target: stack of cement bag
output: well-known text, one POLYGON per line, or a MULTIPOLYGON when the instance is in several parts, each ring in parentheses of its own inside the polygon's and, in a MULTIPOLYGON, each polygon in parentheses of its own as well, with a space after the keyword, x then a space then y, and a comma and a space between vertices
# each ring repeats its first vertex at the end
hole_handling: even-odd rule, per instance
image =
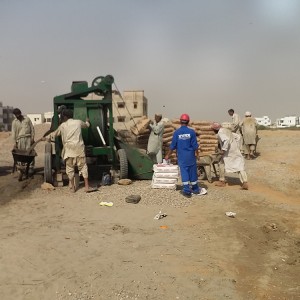
POLYGON ((194 121, 190 123, 190 125, 195 131, 197 136, 197 140, 199 145, 200 154, 203 155, 208 155, 216 152, 218 145, 218 140, 216 135, 212 129, 211 128, 211 123, 213 122, 205 121, 194 121))
POLYGON ((179 174, 179 170, 178 165, 166 164, 154 164, 153 167, 153 171, 154 171, 152 179, 151 187, 153 188, 168 189, 176 189, 177 181, 178 183, 179 174))
POLYGON ((135 147, 136 143, 136 137, 130 130, 126 130, 122 129, 123 130, 118 130, 117 132, 119 137, 121 138, 124 143, 132 145, 134 145, 135 147))
MULTIPOLYGON (((164 124, 163 144, 163 155, 164 157, 167 153, 169 149, 169 147, 171 143, 174 132, 177 128, 177 124, 173 123, 173 121, 169 121, 164 124)), ((173 152, 169 158, 172 164, 177 164, 177 157, 175 152, 173 152)))
MULTIPOLYGON (((195 130, 197 136, 197 140, 199 145, 200 155, 201 156, 209 155, 216 152, 218 144, 218 139, 214 132, 211 128, 211 123, 213 122, 207 121, 193 121, 189 123, 189 127, 195 130)), ((169 149, 174 131, 180 127, 180 119, 175 119, 165 124, 165 132, 163 136, 163 151, 165 155, 169 149)), ((177 164, 177 160, 176 153, 173 152, 170 158, 172 164, 177 164)))
POLYGON ((122 139, 124 143, 132 145, 138 148, 146 150, 150 133, 150 131, 148 128, 150 121, 146 116, 143 116, 132 124, 130 127, 130 130, 118 130, 118 134, 121 139, 122 139))
MULTIPOLYGON (((143 116, 132 125, 129 130, 119 130, 118 133, 119 135, 125 143, 133 145, 141 149, 146 150, 150 133, 148 126, 151 120, 145 116, 143 116)), ((200 156, 211 154, 216 152, 218 141, 216 136, 214 132, 210 127, 212 122, 206 121, 192 121, 188 126, 194 129, 196 133, 200 151, 200 156)), ((176 119, 172 120, 164 119, 163 149, 163 156, 168 152, 172 139, 174 131, 180 127, 180 120, 176 119)), ((174 151, 170 157, 171 163, 177 164, 177 157, 174 151)))
POLYGON ((150 132, 149 128, 148 128, 151 121, 151 120, 146 117, 147 116, 143 116, 130 128, 131 132, 135 135, 136 139, 136 146, 141 149, 147 149, 148 140, 149 138, 150 132))

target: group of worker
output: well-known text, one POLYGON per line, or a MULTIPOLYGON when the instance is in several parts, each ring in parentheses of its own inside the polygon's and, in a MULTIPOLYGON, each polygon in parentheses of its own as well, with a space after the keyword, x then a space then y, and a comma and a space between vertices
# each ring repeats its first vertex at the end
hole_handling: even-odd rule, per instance
MULTIPOLYGON (((76 192, 75 177, 75 168, 76 166, 84 179, 85 189, 86 193, 98 190, 89 186, 88 177, 88 169, 85 154, 85 149, 81 129, 86 128, 90 126, 89 119, 84 122, 80 120, 73 119, 73 111, 63 106, 58 109, 60 124, 56 130, 54 130, 53 123, 49 131, 44 134, 43 140, 52 141, 56 136, 61 136, 63 147, 61 155, 65 163, 66 171, 69 181, 69 187, 72 192, 76 192)), ((12 123, 12 137, 14 141, 14 149, 25 150, 29 149, 34 142, 35 134, 34 126, 29 118, 22 115, 21 109, 15 108, 13 111, 15 118, 12 123)), ((32 175, 34 171, 34 163, 31 163, 29 170, 29 175, 32 175)))
MULTIPOLYGON (((227 110, 232 119, 232 129, 224 128, 218 123, 212 123, 211 128, 218 135, 219 147, 221 158, 219 164, 219 179, 218 186, 225 186, 225 172, 231 173, 238 172, 243 189, 248 189, 247 175, 245 171, 245 167, 244 158, 241 152, 242 144, 248 158, 254 157, 255 143, 250 132, 256 131, 256 123, 252 122, 251 112, 246 112, 244 121, 240 122, 238 115, 234 113, 233 109, 227 110), (242 136, 244 142, 241 143, 242 136)), ((81 129, 91 126, 88 118, 85 122, 73 119, 73 111, 64 107, 59 109, 60 117, 60 123, 57 129, 51 128, 45 135, 44 140, 51 140, 58 136, 61 136, 63 147, 61 155, 66 165, 66 170, 69 180, 69 187, 72 192, 76 192, 75 177, 75 166, 84 179, 85 191, 90 192, 97 189, 89 187, 88 176, 88 171, 85 154, 85 148, 82 136, 81 129)), ((169 149, 164 158, 167 162, 172 152, 176 150, 177 158, 181 176, 183 187, 181 192, 183 196, 190 197, 193 195, 204 195, 208 193, 204 187, 200 187, 198 183, 198 170, 197 162, 199 158, 199 146, 195 131, 188 126, 190 119, 189 114, 182 114, 180 118, 180 127, 174 132, 169 149)), ((29 118, 22 115, 21 110, 17 108, 12 111, 16 118, 12 124, 12 136, 15 141, 14 148, 26 150, 34 143, 34 128, 29 118)), ((149 155, 155 163, 162 163, 163 159, 163 154, 162 150, 164 127, 161 114, 155 114, 154 120, 149 123, 150 134, 147 149, 149 155)), ((34 165, 30 165, 30 171, 32 174, 34 165)))
POLYGON ((241 121, 239 116, 233 109, 229 109, 228 112, 232 119, 231 126, 231 131, 241 136, 240 143, 240 150, 247 160, 252 159, 256 157, 256 147, 258 139, 257 133, 257 129, 258 125, 256 120, 249 111, 245 112, 245 117, 241 121))
MULTIPOLYGON (((245 112, 245 119, 240 121, 239 117, 232 108, 227 111, 232 118, 230 129, 222 127, 220 123, 215 122, 211 124, 211 128, 218 137, 218 145, 220 157, 219 164, 219 180, 215 185, 222 187, 226 186, 225 173, 238 173, 242 189, 248 190, 248 181, 243 153, 247 159, 251 159, 255 157, 255 153, 257 138, 257 124, 255 118, 253 118, 250 112, 245 112)), ((180 170, 183 188, 181 192, 185 197, 190 197, 194 194, 199 195, 205 195, 208 191, 198 185, 198 175, 197 164, 199 157, 199 146, 197 140, 195 131, 188 126, 190 119, 188 114, 182 114, 180 118, 180 127, 174 132, 169 149, 164 158, 167 162, 172 152, 176 150, 178 163, 180 170)), ((150 134, 147 150, 150 157, 154 158, 154 162, 162 163, 162 138, 164 130, 164 126, 161 114, 156 114, 153 122, 149 124, 150 134)))

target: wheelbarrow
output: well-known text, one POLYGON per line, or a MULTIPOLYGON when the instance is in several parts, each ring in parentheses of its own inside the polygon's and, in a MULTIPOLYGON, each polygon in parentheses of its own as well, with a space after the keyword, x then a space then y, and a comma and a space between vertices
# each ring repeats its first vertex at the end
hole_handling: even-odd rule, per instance
POLYGON ((28 179, 29 168, 34 159, 37 154, 34 148, 42 139, 40 139, 33 144, 32 144, 30 148, 26 150, 23 150, 15 148, 12 150, 12 154, 14 162, 13 169, 13 174, 16 170, 18 173, 18 181, 22 181, 24 175, 26 180, 27 179, 28 179))
POLYGON ((218 174, 216 166, 219 162, 221 158, 221 154, 219 153, 214 153, 207 155, 209 154, 201 155, 200 153, 200 157, 197 163, 197 167, 198 177, 201 181, 207 179, 209 183, 213 182, 212 177, 212 170, 216 177, 218 174))

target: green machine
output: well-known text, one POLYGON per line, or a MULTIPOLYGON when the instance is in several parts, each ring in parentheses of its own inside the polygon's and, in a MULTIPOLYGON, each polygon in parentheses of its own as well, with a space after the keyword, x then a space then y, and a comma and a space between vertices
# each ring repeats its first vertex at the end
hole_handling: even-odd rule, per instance
MULTIPOLYGON (((53 129, 57 129, 60 121, 59 111, 59 107, 63 105, 67 108, 73 110, 74 118, 84 121, 89 117, 90 123, 90 127, 82 130, 82 134, 85 146, 87 162, 90 165, 96 165, 103 171, 110 171, 113 177, 121 179, 127 178, 138 179, 151 179, 153 173, 152 169, 153 163, 149 156, 145 154, 136 148, 123 142, 117 135, 113 127, 112 90, 112 85, 115 81, 112 75, 96 77, 92 82, 92 84, 89 88, 87 81, 73 81, 70 93, 65 94, 54 97, 54 104, 53 129), (90 94, 97 95, 91 100, 90 94)), ((55 154, 54 156, 51 144, 45 146, 45 167, 44 171, 45 177, 45 182, 53 183, 53 169, 57 174, 61 173, 62 165, 61 156, 62 146, 60 138, 56 138, 55 143, 55 154)))

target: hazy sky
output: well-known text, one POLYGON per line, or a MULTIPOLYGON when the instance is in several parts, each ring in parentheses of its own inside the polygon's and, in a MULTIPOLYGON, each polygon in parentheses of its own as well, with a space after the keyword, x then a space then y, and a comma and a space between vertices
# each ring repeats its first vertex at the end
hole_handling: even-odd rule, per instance
POLYGON ((276 118, 291 115, 300 115, 300 8, 300 0, 103 0, 0 0, 0 100, 3 104, 18 107, 25 113, 52 111, 53 97, 70 91, 72 80, 86 80, 90 84, 95 77, 110 74, 114 76, 116 84, 120 91, 136 89, 144 91, 148 101, 150 117, 156 112, 162 112, 167 118, 179 117, 181 113, 189 113, 192 119, 223 121, 228 120, 227 110, 232 107, 242 116, 245 111, 251 111, 254 116, 268 115, 274 122, 276 118))

